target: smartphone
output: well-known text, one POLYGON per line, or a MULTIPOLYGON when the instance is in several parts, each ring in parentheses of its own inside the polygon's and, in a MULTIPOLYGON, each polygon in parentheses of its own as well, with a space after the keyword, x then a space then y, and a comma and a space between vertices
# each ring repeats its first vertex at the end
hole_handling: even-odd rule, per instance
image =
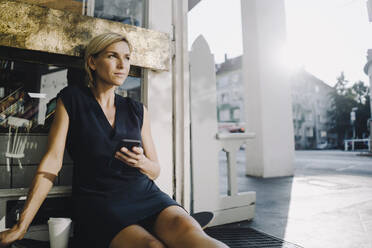
POLYGON ((121 140, 120 140, 117 146, 117 149, 115 150, 119 150, 123 147, 125 147, 129 150, 132 151, 132 148, 136 146, 139 147, 141 147, 141 142, 140 140, 130 139, 123 139, 121 140))

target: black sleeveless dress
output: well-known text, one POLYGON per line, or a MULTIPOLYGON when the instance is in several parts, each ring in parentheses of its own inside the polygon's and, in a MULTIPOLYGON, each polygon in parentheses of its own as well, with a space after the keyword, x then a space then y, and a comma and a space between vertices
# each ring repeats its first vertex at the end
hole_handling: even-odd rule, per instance
POLYGON ((155 215, 165 208, 172 205, 180 205, 159 189, 152 180, 138 170, 114 158, 115 149, 120 139, 124 138, 141 140, 141 130, 143 119, 143 104, 126 97, 115 95, 115 101, 116 111, 114 128, 110 125, 99 104, 88 87, 74 85, 64 88, 58 95, 63 102, 69 116, 69 127, 66 144, 66 148, 74 162, 72 193, 73 200, 74 242, 74 247, 94 247, 101 248, 108 247, 111 241, 118 232, 128 225, 137 224, 149 217, 155 215))

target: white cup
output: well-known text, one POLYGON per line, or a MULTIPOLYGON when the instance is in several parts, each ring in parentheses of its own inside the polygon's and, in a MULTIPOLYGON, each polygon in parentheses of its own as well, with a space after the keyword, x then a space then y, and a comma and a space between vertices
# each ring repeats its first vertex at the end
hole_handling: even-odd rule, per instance
POLYGON ((49 230, 50 247, 53 248, 68 248, 68 244, 70 233, 71 222, 72 222, 70 218, 49 218, 48 222, 49 230))

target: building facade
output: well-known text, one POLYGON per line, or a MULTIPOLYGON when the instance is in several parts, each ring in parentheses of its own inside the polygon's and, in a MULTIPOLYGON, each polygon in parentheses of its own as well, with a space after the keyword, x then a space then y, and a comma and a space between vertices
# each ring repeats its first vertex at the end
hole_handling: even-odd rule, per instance
POLYGON ((233 123, 239 126, 244 126, 245 119, 244 98, 243 91, 244 93, 244 85, 242 81, 242 58, 241 56, 234 58, 228 59, 226 55, 224 63, 216 64, 216 74, 217 94, 217 98, 218 106, 217 108, 218 122, 223 126, 224 123, 233 123))
POLYGON ((332 103, 331 94, 334 89, 319 79, 302 69, 293 74, 291 81, 291 86, 292 104, 295 145, 295 149, 323 149, 335 146, 337 138, 334 134, 330 133, 330 121, 328 113, 332 108, 332 103))
MULTIPOLYGON (((291 76, 291 91, 293 118, 294 135, 295 145, 295 149, 322 149, 335 147, 337 140, 336 134, 330 132, 330 121, 328 113, 332 108, 332 102, 330 94, 334 89, 319 79, 302 69, 300 69, 291 76)), ((217 94, 218 103, 217 112, 220 130, 227 130, 232 127, 239 127, 245 125, 244 92, 244 85, 242 81, 242 71, 241 56, 228 59, 226 56, 224 62, 216 65, 216 72, 217 94)))

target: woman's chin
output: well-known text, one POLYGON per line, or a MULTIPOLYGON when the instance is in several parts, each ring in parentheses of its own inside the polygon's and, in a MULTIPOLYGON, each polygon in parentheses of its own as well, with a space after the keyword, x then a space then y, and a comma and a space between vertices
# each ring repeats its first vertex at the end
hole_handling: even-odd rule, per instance
POLYGON ((122 85, 124 83, 125 79, 121 80, 113 80, 107 81, 109 80, 105 81, 102 81, 103 84, 109 85, 113 87, 118 87, 122 85))
POLYGON ((116 82, 114 85, 118 87, 122 85, 123 85, 124 81, 120 82, 116 82))
POLYGON ((112 81, 111 84, 113 86, 118 87, 122 85, 123 85, 123 84, 125 80, 120 81, 122 80, 118 81, 120 80, 115 80, 117 81, 112 81))

